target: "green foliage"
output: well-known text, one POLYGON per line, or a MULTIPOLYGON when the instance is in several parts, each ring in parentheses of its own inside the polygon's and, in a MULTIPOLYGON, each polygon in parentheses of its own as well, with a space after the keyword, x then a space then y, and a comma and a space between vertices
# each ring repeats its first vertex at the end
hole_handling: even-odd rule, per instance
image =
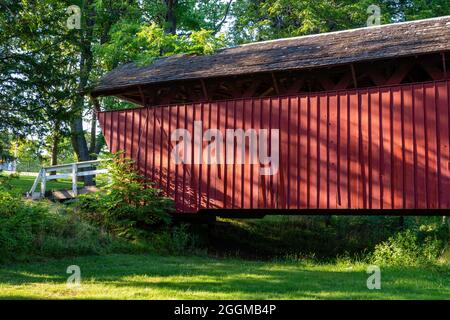
POLYGON ((373 4, 378 5, 381 10, 381 20, 383 24, 401 21, 407 21, 446 15, 450 14, 450 2, 446 0, 400 0, 396 1, 388 0, 380 0, 375 2, 371 0, 317 0, 313 1, 307 0, 236 0, 233 5, 233 15, 235 19, 230 32, 232 40, 236 43, 265 40, 348 29, 366 26, 368 15, 367 11, 368 7, 373 4))
POLYGON ((101 226, 110 230, 121 236, 128 238, 136 238, 143 234, 146 230, 158 225, 167 225, 170 221, 170 217, 169 213, 173 210, 173 203, 170 199, 163 197, 160 190, 153 188, 151 184, 143 177, 136 172, 133 161, 122 157, 118 153, 105 165, 109 168, 110 181, 106 186, 102 187, 102 192, 80 196, 78 201, 75 204, 84 218, 94 222, 101 226))
POLYGON ((87 223, 82 221, 64 208, 44 202, 33 202, 24 200, 18 195, 0 189, 0 263, 50 257, 54 258, 90 254, 97 254, 111 252, 112 248, 120 246, 119 242, 106 233, 100 231, 87 223))
POLYGON ((200 55, 211 54, 225 45, 225 40, 224 35, 216 36, 213 31, 201 29, 197 31, 190 32, 189 35, 176 35, 166 33, 163 28, 154 23, 142 25, 139 23, 127 21, 122 21, 116 24, 111 32, 111 39, 108 43, 97 47, 96 52, 103 57, 102 61, 105 68, 110 69, 116 66, 121 62, 135 61, 139 65, 143 65, 151 63, 156 58, 162 56, 168 56, 176 54, 196 54, 200 55))
POLYGON ((200 235, 187 224, 182 224, 180 225, 174 225, 170 226, 150 235, 148 240, 151 244, 155 251, 161 254, 180 255, 203 255, 206 251, 205 247, 200 242, 200 235))
POLYGON ((447 239, 450 234, 449 229, 447 225, 423 225, 417 230, 410 229, 398 233, 387 240, 377 245, 374 251, 370 257, 371 262, 382 265, 387 265, 410 266, 425 264, 431 264, 437 262, 447 243, 447 239))

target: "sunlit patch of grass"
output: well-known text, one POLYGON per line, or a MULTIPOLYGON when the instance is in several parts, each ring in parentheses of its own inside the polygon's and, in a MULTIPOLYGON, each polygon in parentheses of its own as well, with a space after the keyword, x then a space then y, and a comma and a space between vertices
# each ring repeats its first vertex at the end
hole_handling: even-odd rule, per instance
MULTIPOLYGON (((15 190, 22 193, 29 192, 36 178, 36 177, 32 176, 20 175, 22 176, 15 177, 11 179, 10 183, 15 190)), ((47 182, 46 187, 47 190, 71 190, 72 186, 72 181, 69 179, 60 179, 56 181, 51 180, 47 182)), ((83 183, 78 183, 78 186, 81 187, 83 183)), ((40 186, 38 186, 37 191, 39 191, 40 186)))
POLYGON ((399 268, 381 267, 382 290, 368 290, 366 284, 368 275, 366 271, 367 265, 361 263, 349 264, 320 264, 296 262, 268 262, 244 261, 236 259, 214 259, 206 257, 164 257, 156 255, 110 255, 100 256, 69 258, 38 263, 9 265, 0 267, 0 297, 11 299, 159 299, 450 299, 450 269, 445 267, 411 267, 399 268), (66 267, 74 264, 81 267, 81 288, 68 288, 66 282, 67 278, 66 267))

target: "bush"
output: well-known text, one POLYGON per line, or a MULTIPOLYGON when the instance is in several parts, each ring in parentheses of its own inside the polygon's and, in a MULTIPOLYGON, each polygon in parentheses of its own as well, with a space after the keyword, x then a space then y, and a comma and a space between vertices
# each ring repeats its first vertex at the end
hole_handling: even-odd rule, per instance
POLYGON ((150 228, 162 225, 167 225, 170 221, 170 217, 169 213, 173 210, 173 201, 162 196, 161 191, 156 189, 143 177, 138 174, 135 169, 134 164, 131 159, 121 158, 119 154, 114 156, 112 160, 107 163, 109 169, 110 179, 109 183, 103 187, 101 192, 93 194, 81 195, 75 205, 82 217, 121 236, 131 239, 136 239, 143 235, 150 228))
POLYGON ((153 245, 154 250, 162 254, 182 255, 191 254, 204 254, 205 250, 201 248, 199 235, 195 232, 189 229, 189 225, 183 224, 176 226, 172 226, 159 230, 151 235, 149 237, 149 242, 153 245))
POLYGON ((51 204, 47 202, 34 202, 23 199, 18 195, 0 190, 0 263, 28 260, 45 257, 50 257, 54 258, 90 254, 98 254, 110 251, 121 244, 107 233, 101 231, 87 223, 82 221, 60 205, 51 204))
POLYGON ((440 227, 435 230, 430 228, 430 226, 422 226, 416 231, 411 229, 398 233, 394 236, 376 246, 374 251, 370 257, 371 262, 375 264, 386 265, 410 266, 434 263, 438 261, 440 255, 446 243, 443 239, 439 239, 440 227))

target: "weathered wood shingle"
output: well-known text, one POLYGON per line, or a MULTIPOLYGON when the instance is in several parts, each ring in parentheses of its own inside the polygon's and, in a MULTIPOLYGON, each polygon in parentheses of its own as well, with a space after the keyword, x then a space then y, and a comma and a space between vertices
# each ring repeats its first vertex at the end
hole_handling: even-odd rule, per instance
POLYGON ((260 42, 223 49, 213 55, 199 56, 178 55, 159 59, 150 65, 139 67, 132 63, 125 64, 104 76, 92 92, 93 96, 106 94, 110 91, 137 85, 153 84, 172 81, 200 79, 286 70, 295 70, 329 66, 371 60, 410 56, 450 50, 450 16, 437 18, 365 28, 330 33, 260 42))

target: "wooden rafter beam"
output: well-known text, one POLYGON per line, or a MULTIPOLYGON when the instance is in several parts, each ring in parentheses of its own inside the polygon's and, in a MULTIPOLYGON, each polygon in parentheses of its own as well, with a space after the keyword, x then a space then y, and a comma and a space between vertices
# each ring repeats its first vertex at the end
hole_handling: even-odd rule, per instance
POLYGON ((319 82, 323 88, 323 89, 328 90, 333 90, 335 87, 335 83, 326 75, 323 74, 319 76, 318 79, 319 82))
POLYGON ((393 73, 388 79, 386 82, 386 85, 396 85, 401 84, 402 80, 403 81, 414 65, 415 64, 411 61, 405 61, 398 66, 393 73))
POLYGON ((354 87, 357 88, 358 86, 357 78, 356 73, 356 72, 355 68, 353 64, 351 64, 350 67, 353 80, 354 87))
POLYGON ((304 78, 300 78, 296 80, 289 86, 290 87, 286 90, 286 94, 290 95, 298 93, 299 91, 303 86, 305 81, 304 78))
POLYGON ((276 93, 276 94, 280 94, 280 92, 278 82, 274 72, 271 72, 272 80, 274 89, 276 93))
POLYGON ((202 79, 200 79, 201 86, 205 101, 209 101, 209 97, 207 88, 204 80, 202 79))
POLYGON ((445 52, 442 52, 441 54, 442 58, 442 62, 444 74, 444 76, 447 80, 447 71, 446 60, 446 56, 445 52))
POLYGON ((146 107, 146 101, 145 96, 144 94, 141 86, 138 86, 139 94, 142 102, 142 106, 145 107, 146 107))
POLYGON ((444 78, 444 72, 440 68, 435 65, 433 61, 422 59, 419 63, 420 63, 420 65, 427 73, 433 80, 439 80, 444 78))
POLYGON ((246 89, 242 96, 246 98, 252 97, 255 96, 256 92, 256 91, 259 87, 261 85, 262 81, 261 79, 255 79, 257 78, 253 79, 252 80, 250 86, 246 89))
POLYGON ((368 69, 366 74, 375 85, 380 86, 385 84, 386 82, 386 77, 381 74, 380 69, 375 66, 373 66, 369 68, 368 69))
POLYGON ((353 78, 351 73, 350 72, 346 72, 341 78, 336 85, 335 84, 334 90, 341 90, 346 89, 349 87, 351 83, 353 78))

